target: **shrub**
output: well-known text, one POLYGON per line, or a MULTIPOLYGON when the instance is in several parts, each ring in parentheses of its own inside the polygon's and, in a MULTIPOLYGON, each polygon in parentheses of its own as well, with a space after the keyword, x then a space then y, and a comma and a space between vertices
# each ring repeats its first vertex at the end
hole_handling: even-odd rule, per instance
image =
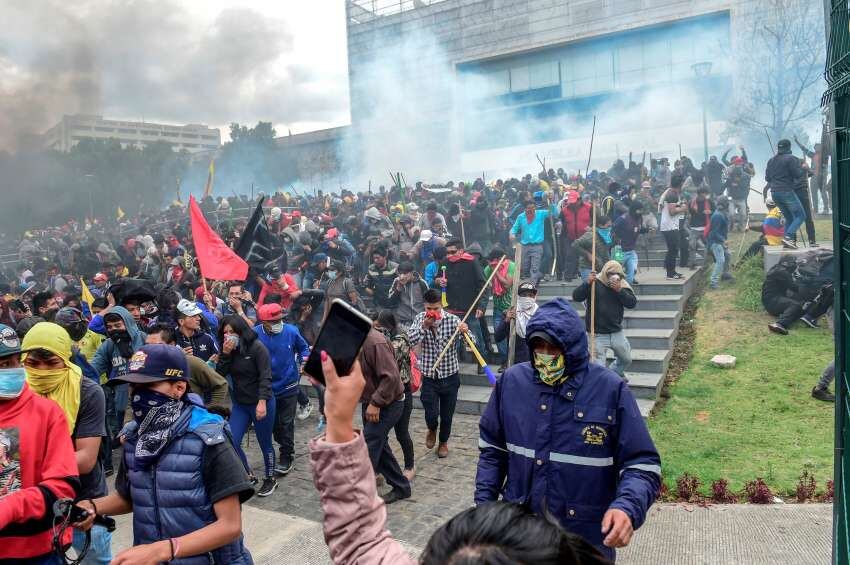
POLYGON ((685 472, 676 480, 676 493, 679 500, 686 502, 697 502, 701 497, 699 490, 701 483, 698 477, 688 474, 690 473, 685 472))
POLYGON ((749 258, 738 266, 735 285, 737 289, 734 299, 735 306, 740 309, 752 312, 762 312, 764 308, 761 301, 761 290, 765 275, 763 267, 763 258, 758 255, 749 258))
POLYGON ((831 479, 826 481, 826 490, 818 498, 819 502, 829 503, 833 502, 834 496, 834 481, 831 479))
POLYGON ((712 482, 711 487, 712 494, 710 495, 713 502, 722 504, 729 503, 733 503, 737 502, 738 498, 735 494, 730 491, 728 487, 728 481, 725 479, 719 479, 712 482))
POLYGON ((755 504, 772 504, 774 495, 770 489, 761 477, 760 477, 755 480, 747 482, 745 486, 745 493, 749 502, 755 504))
POLYGON ((798 480, 795 493, 798 502, 801 503, 811 500, 815 497, 816 487, 816 481, 814 477, 808 470, 804 470, 798 480))

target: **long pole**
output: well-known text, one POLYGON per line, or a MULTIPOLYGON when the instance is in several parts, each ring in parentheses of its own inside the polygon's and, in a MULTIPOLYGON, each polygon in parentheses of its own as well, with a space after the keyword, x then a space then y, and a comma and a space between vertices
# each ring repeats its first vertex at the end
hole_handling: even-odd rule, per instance
POLYGON ((707 120, 707 106, 703 95, 702 114, 703 131, 704 153, 704 162, 708 162, 708 143, 707 120))
POLYGON ((466 241, 464 224, 463 219, 463 214, 464 212, 462 207, 459 203, 458 207, 459 209, 459 218, 461 231, 462 241, 464 248, 466 248, 466 241))
POLYGON ((517 303, 517 298, 518 288, 521 277, 522 253, 522 245, 517 241, 515 257, 515 274, 512 282, 511 299, 511 306, 514 310, 514 316, 510 321, 509 344, 506 367, 512 366, 515 357, 516 347, 516 320, 515 315, 517 303))
MULTIPOLYGON (((596 279, 594 277, 590 284, 590 356, 591 362, 595 357, 595 301, 596 303, 595 285, 596 279)), ((596 238, 597 240, 596 229, 597 220, 596 213, 596 203, 594 199, 592 211, 592 248, 591 271, 595 272, 596 268, 596 238)))
MULTIPOLYGON (((591 160, 592 153, 594 140, 595 136, 596 116, 594 114, 593 119, 593 124, 591 137, 588 158, 587 165, 585 169, 585 177, 589 173, 589 169, 591 160)), ((618 157, 619 159, 619 152, 617 148, 618 157)))
POLYGON ((459 332, 461 324, 465 323, 471 312, 476 308, 481 297, 490 284, 495 274, 501 266, 504 261, 507 260, 507 256, 503 255, 496 265, 485 283, 480 290, 477 296, 465 314, 460 323, 442 350, 434 363, 432 370, 436 370, 440 362, 451 345, 459 332))

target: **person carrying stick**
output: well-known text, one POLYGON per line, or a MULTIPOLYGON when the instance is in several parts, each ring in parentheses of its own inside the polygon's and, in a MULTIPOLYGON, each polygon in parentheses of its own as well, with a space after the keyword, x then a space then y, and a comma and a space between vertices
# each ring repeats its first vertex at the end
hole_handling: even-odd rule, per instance
POLYGON ((440 292, 430 288, 423 297, 425 311, 417 314, 408 330, 408 335, 411 347, 421 344, 421 354, 418 359, 422 374, 421 400, 424 408, 427 431, 425 445, 428 450, 433 449, 437 441, 439 427, 439 445, 437 451, 438 458, 448 457, 448 442, 451 434, 452 422, 460 385, 458 351, 452 341, 458 333, 468 333, 469 327, 459 317, 443 309, 440 292))

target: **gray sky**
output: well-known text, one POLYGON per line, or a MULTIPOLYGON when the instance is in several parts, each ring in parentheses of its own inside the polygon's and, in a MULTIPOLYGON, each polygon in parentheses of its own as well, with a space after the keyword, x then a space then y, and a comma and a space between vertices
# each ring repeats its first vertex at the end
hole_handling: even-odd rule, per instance
POLYGON ((253 124, 260 120, 273 122, 279 134, 294 133, 349 123, 344 0, 116 0, 6 0, 0 3, 0 20, 5 23, 0 39, 0 136, 0 149, 9 145, 10 136, 45 131, 65 113, 96 113, 112 118, 183 123, 202 123, 221 128, 225 139, 230 121, 253 124))

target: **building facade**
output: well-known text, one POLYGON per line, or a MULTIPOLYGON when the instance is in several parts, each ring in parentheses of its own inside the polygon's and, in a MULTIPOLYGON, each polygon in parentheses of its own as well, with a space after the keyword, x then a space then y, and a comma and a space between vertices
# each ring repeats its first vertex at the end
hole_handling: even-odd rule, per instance
MULTIPOLYGON (((734 62, 741 56, 740 40, 752 35, 752 23, 766 17, 761 0, 347 0, 348 55, 352 127, 355 132, 371 131, 388 121, 376 103, 389 86, 405 93, 395 104, 410 108, 418 123, 406 123, 409 128, 425 127, 434 140, 428 145, 441 153, 434 160, 450 163, 455 170, 478 175, 483 171, 502 173, 526 172, 537 167, 536 154, 549 156, 551 164, 574 170, 585 168, 594 115, 598 118, 592 168, 607 167, 616 158, 626 159, 631 152, 648 152, 653 156, 678 157, 679 150, 701 162, 704 152, 721 154, 728 140, 727 125, 735 96, 748 79, 734 62), (389 77, 380 69, 394 69, 389 77)), ((634 160, 650 157, 637 154, 634 160)))
POLYGON ((98 115, 65 115, 59 123, 44 134, 44 148, 67 152, 82 139, 116 139, 124 146, 144 147, 147 143, 157 141, 169 142, 174 150, 185 150, 192 153, 215 150, 221 146, 221 135, 219 130, 202 125, 192 124, 181 126, 141 122, 110 120, 98 115))

